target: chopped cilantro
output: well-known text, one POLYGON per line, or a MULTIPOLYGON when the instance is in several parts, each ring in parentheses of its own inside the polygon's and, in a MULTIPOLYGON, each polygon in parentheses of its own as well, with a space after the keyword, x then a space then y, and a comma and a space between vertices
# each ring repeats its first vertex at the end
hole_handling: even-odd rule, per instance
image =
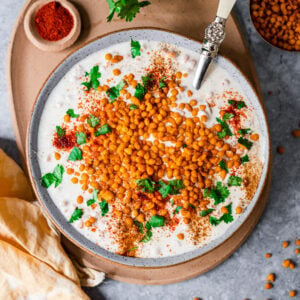
POLYGON ((73 161, 82 160, 82 154, 81 150, 77 147, 73 147, 70 154, 68 158, 69 161, 73 161))
POLYGON ((250 156, 246 155, 242 157, 241 156, 241 160, 242 164, 246 162, 249 162, 249 157, 250 156))
POLYGON ((107 133, 111 133, 112 132, 111 127, 107 124, 102 125, 100 128, 99 127, 95 133, 96 138, 97 137, 101 135, 103 135, 107 133))
POLYGON ((99 122, 99 118, 97 118, 97 117, 93 115, 89 115, 89 118, 87 119, 87 123, 93 128, 97 126, 98 125, 100 121, 99 122))
POLYGON ((230 113, 225 113, 223 116, 223 120, 226 121, 234 117, 234 114, 230 113))
POLYGON ((150 241, 152 236, 152 232, 151 230, 147 230, 145 234, 141 240, 138 242, 142 243, 140 242, 146 243, 150 241))
POLYGON ((64 171, 64 167, 63 166, 58 164, 54 169, 52 173, 48 173, 41 177, 41 185, 46 188, 50 187, 54 182, 55 187, 57 187, 62 181, 64 171))
POLYGON ((82 82, 82 86, 83 84, 86 88, 86 91, 89 91, 92 87, 95 90, 99 87, 100 83, 98 79, 101 78, 101 73, 99 71, 99 66, 94 66, 90 71, 90 73, 86 72, 85 75, 86 76, 90 76, 89 81, 87 82, 82 82))
POLYGON ((233 176, 235 175, 231 176, 230 175, 228 182, 228 186, 241 186, 242 180, 242 178, 237 176, 233 176))
POLYGON ((244 101, 229 100, 228 103, 232 105, 233 106, 234 106, 238 109, 240 109, 246 107, 247 107, 244 101))
POLYGON ((86 203, 88 207, 89 206, 95 203, 96 201, 93 199, 89 199, 89 201, 88 199, 86 203))
POLYGON ((56 130, 58 137, 61 137, 66 135, 66 129, 62 129, 61 126, 56 126, 56 130))
POLYGON ((148 73, 146 76, 142 76, 142 77, 143 84, 145 88, 146 90, 151 82, 152 80, 153 82, 153 75, 152 73, 148 73))
POLYGON ((227 136, 232 136, 233 134, 230 129, 229 125, 224 121, 218 118, 216 118, 217 122, 221 124, 222 127, 222 131, 217 134, 219 138, 225 138, 227 136))
POLYGON ((165 218, 163 216, 155 215, 156 216, 152 216, 149 222, 152 228, 153 227, 162 227, 164 226, 165 218))
POLYGON ((78 220, 82 217, 83 213, 82 209, 80 209, 77 207, 76 207, 72 215, 69 220, 69 223, 73 223, 74 221, 78 220))
POLYGON ((177 206, 174 212, 172 213, 175 214, 179 213, 179 211, 183 208, 181 206, 177 206))
POLYGON ((207 209, 200 212, 201 217, 204 217, 208 215, 215 210, 213 209, 207 209))
POLYGON ((107 18, 107 22, 111 22, 113 18, 115 13, 121 20, 124 19, 128 22, 132 21, 135 18, 136 14, 140 12, 140 8, 144 7, 151 4, 149 1, 143 1, 139 2, 138 0, 116 0, 118 1, 111 0, 107 0, 107 2, 109 6, 109 14, 107 18))
POLYGON ((151 193, 154 192, 155 188, 155 182, 154 182, 149 178, 145 179, 140 179, 136 180, 137 185, 140 187, 143 192, 151 193))
POLYGON ((166 83, 164 81, 166 78, 166 76, 162 77, 159 81, 159 88, 163 88, 166 87, 166 83))
POLYGON ((251 129, 249 128, 244 129, 240 128, 238 131, 239 134, 243 136, 249 133, 251 133, 251 129))
POLYGON ((197 208, 193 205, 189 203, 188 206, 194 209, 195 209, 197 208))
POLYGON ((170 202, 172 206, 174 205, 174 201, 175 200, 171 199, 170 202))
POLYGON ((210 191, 207 189, 204 190, 204 197, 209 197, 215 200, 214 204, 216 205, 225 201, 225 200, 229 195, 229 191, 227 187, 226 186, 222 186, 222 183, 218 181, 215 189, 211 189, 210 191))
POLYGON ((86 143, 86 134, 82 132, 76 132, 77 144, 81 145, 82 144, 86 143))
POLYGON ((68 115, 73 118, 78 118, 79 116, 79 114, 75 114, 74 110, 72 109, 68 109, 66 113, 68 115))
POLYGON ((99 191, 95 189, 93 189, 93 198, 87 201, 87 206, 89 206, 95 203, 96 203, 96 202, 98 199, 98 193, 99 191))
POLYGON ((188 145, 184 144, 183 143, 182 148, 186 148, 187 146, 188 145))
POLYGON ((182 180, 170 180, 167 185, 164 181, 161 180, 158 182, 159 186, 158 192, 162 195, 163 198, 166 198, 169 194, 171 195, 175 195, 180 193, 179 190, 185 187, 182 180))
POLYGON ((139 42, 140 41, 134 41, 136 40, 131 39, 131 52, 132 58, 134 58, 141 55, 141 53, 140 48, 141 50, 141 46, 139 42))
POLYGON ((244 138, 240 137, 238 140, 238 143, 244 146, 249 150, 250 150, 253 144, 252 142, 244 138))
POLYGON ((220 168, 224 170, 228 173, 229 171, 225 161, 223 160, 222 159, 219 163, 220 168))
POLYGON ((138 247, 136 246, 133 247, 128 250, 128 252, 138 249, 138 247))
POLYGON ((99 201, 99 205, 101 210, 101 216, 104 216, 108 213, 109 209, 108 203, 103 199, 102 198, 100 203, 99 201))
POLYGON ((134 220, 134 225, 138 227, 139 232, 143 234, 144 230, 143 228, 143 224, 140 222, 136 220, 134 220))
POLYGON ((152 227, 149 221, 147 221, 145 227, 147 230, 151 230, 152 228, 152 227))
POLYGON ((228 213, 224 214, 218 219, 216 217, 210 216, 210 221, 211 225, 217 226, 219 224, 223 221, 226 223, 229 223, 233 221, 232 210, 232 204, 230 204, 226 206, 228 213))
POLYGON ((124 88, 125 84, 125 83, 123 80, 119 82, 115 87, 110 87, 112 88, 108 89, 106 93, 112 101, 111 102, 111 103, 115 101, 115 99, 119 97, 120 93, 120 91, 124 88))
POLYGON ((138 83, 136 87, 136 88, 134 96, 140 100, 143 100, 144 97, 146 92, 145 88, 139 83, 138 83))
POLYGON ((134 110, 139 108, 137 105, 133 104, 131 104, 129 108, 130 110, 134 110))

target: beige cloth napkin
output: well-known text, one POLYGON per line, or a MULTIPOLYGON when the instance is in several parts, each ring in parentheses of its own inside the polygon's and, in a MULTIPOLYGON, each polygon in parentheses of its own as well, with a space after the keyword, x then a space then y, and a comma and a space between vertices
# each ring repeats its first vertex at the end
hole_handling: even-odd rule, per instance
POLYGON ((103 281, 104 277, 103 273, 93 270, 81 267, 76 263, 79 274, 62 247, 60 243, 60 237, 43 214, 40 207, 29 201, 34 199, 30 186, 24 174, 17 164, 12 160, 0 149, 0 288, 0 299, 10 300, 11 299, 38 299, 53 300, 62 299, 66 300, 71 299, 90 299, 80 288, 80 281, 87 286, 93 286, 103 281))

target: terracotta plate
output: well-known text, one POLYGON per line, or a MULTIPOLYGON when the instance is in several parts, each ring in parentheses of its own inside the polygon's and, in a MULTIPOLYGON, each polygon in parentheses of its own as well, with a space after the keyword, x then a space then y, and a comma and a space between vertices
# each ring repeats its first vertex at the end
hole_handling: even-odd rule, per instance
POLYGON ((235 233, 251 213, 254 207, 262 193, 266 180, 270 157, 270 149, 268 128, 265 115, 263 109, 256 93, 246 78, 232 62, 221 56, 217 58, 216 63, 226 70, 242 88, 245 95, 251 103, 256 111, 262 132, 261 140, 265 142, 264 155, 264 166, 260 182, 254 197, 247 209, 228 229, 222 236, 205 246, 196 250, 179 255, 162 258, 134 258, 121 256, 107 251, 89 240, 76 230, 66 219, 51 199, 46 189, 42 188, 40 184, 41 173, 38 161, 37 152, 37 136, 40 119, 42 112, 50 94, 56 85, 73 66, 86 57, 91 54, 112 45, 127 41, 129 42, 131 38, 138 40, 148 40, 161 41, 188 49, 196 52, 200 51, 200 43, 177 34, 161 30, 146 28, 148 29, 136 29, 116 32, 102 37, 88 44, 68 57, 63 63, 56 68, 42 88, 36 100, 28 130, 27 147, 27 157, 29 164, 32 181, 37 195, 41 203, 45 208, 50 217, 63 234, 76 244, 94 254, 108 260, 127 265, 138 267, 159 267, 175 265, 198 257, 212 250, 220 245, 235 233))

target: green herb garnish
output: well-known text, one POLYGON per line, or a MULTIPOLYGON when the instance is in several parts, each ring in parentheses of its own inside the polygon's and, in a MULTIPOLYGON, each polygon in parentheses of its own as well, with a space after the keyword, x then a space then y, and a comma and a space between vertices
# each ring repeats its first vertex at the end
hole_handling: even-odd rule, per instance
POLYGON ((96 138, 97 137, 101 135, 103 135, 107 133, 111 133, 112 132, 111 127, 107 124, 102 125, 100 128, 99 127, 95 133, 96 138))
POLYGON ((154 192, 155 188, 155 182, 153 181, 149 178, 145 179, 140 179, 136 180, 137 185, 140 187, 143 192, 151 193, 154 192))
POLYGON ((225 200, 229 195, 230 194, 228 189, 226 186, 222 186, 222 184, 221 182, 217 182, 216 188, 209 191, 207 188, 204 191, 204 197, 209 197, 215 200, 214 205, 216 205, 220 203, 225 202, 225 200))
POLYGON ((249 162, 249 157, 250 156, 246 155, 242 157, 241 158, 241 162, 242 164, 246 162, 249 162))
POLYGON ((244 138, 240 137, 238 140, 238 144, 239 142, 240 144, 245 146, 248 150, 250 150, 253 144, 252 142, 244 138))
POLYGON ((138 247, 136 246, 133 247, 128 250, 128 252, 138 249, 138 247))
POLYGON ((143 234, 144 233, 143 224, 140 222, 136 220, 134 220, 134 225, 138 227, 139 232, 143 234))
POLYGON ((166 76, 162 77, 159 81, 159 88, 163 88, 166 87, 166 83, 164 81, 166 78, 166 76))
POLYGON ((109 103, 113 103, 115 100, 115 99, 119 97, 120 93, 120 91, 124 88, 125 84, 125 83, 123 80, 119 82, 115 87, 110 87, 112 88, 108 89, 106 93, 112 101, 109 103))
POLYGON ((227 102, 232 105, 233 106, 234 106, 238 109, 240 109, 246 107, 247 107, 245 103, 245 102, 242 101, 230 100, 227 102))
POLYGON ((172 213, 175 214, 179 213, 179 211, 183 208, 181 206, 177 206, 174 212, 172 213))
POLYGON ((86 87, 86 91, 89 91, 92 87, 95 90, 99 87, 100 83, 98 79, 101 78, 101 73, 99 71, 99 66, 94 66, 90 71, 90 73, 86 72, 85 75, 86 76, 90 76, 89 81, 80 83, 86 87))
POLYGON ((73 147, 70 154, 68 158, 69 161, 73 161, 82 160, 82 154, 81 150, 77 147, 73 147))
POLYGON ((224 170, 228 173, 229 171, 225 161, 223 160, 222 159, 219 163, 220 168, 224 170))
POLYGON ((136 87, 135 93, 134 96, 140 100, 143 100, 146 93, 146 90, 139 82, 136 87))
POLYGON ((83 213, 82 209, 80 209, 77 207, 76 207, 72 215, 69 220, 69 223, 73 223, 74 221, 78 220, 82 217, 83 213))
POLYGON ((182 146, 183 149, 187 147, 186 143, 185 145, 184 143, 182 146))
POLYGON ((194 209, 195 209, 197 208, 193 205, 189 203, 188 206, 194 209))
POLYGON ((230 113, 225 113, 223 116, 223 120, 226 121, 234 117, 234 114, 230 113))
POLYGON ((46 188, 50 187, 53 183, 54 184, 56 188, 62 181, 64 171, 64 167, 63 166, 58 164, 54 169, 52 173, 48 173, 41 177, 41 185, 46 188))
POLYGON ((113 18, 115 13, 121 20, 125 18, 126 22, 130 22, 135 18, 136 14, 140 12, 140 8, 147 6, 151 4, 149 1, 143 1, 139 2, 138 0, 119 0, 115 2, 114 0, 107 0, 107 2, 109 6, 109 14, 107 18, 107 22, 111 22, 113 18))
POLYGON ((62 129, 61 126, 56 126, 56 130, 58 137, 61 137, 66 135, 66 129, 62 129))
POLYGON ((163 181, 161 180, 158 182, 159 186, 158 192, 162 195, 163 198, 166 198, 168 194, 173 195, 175 195, 180 193, 180 189, 184 188, 184 185, 182 180, 172 180, 167 183, 167 184, 163 181))
POLYGON ((227 136, 232 136, 233 134, 230 129, 229 125, 224 121, 218 118, 216 118, 217 122, 221 124, 222 127, 222 131, 217 134, 219 138, 225 138, 227 136))
POLYGON ((208 215, 214 211, 214 209, 207 209, 200 212, 201 217, 204 217, 208 215))
POLYGON ((237 176, 233 176, 235 175, 231 176, 230 175, 228 182, 228 186, 241 186, 242 180, 242 178, 237 176))
POLYGON ((149 222, 149 223, 151 226, 152 227, 162 227, 164 226, 165 218, 163 216, 155 215, 156 216, 152 216, 149 222))
POLYGON ((140 41, 134 41, 136 40, 131 39, 131 52, 132 58, 134 58, 141 55, 141 53, 140 48, 141 50, 141 46, 139 42, 140 41))
POLYGON ((134 110, 139 108, 137 105, 133 104, 131 104, 129 108, 130 110, 134 110))
POLYGON ((77 144, 81 145, 82 144, 86 143, 86 134, 82 132, 76 132, 77 144))
POLYGON ((96 203, 96 202, 98 199, 98 193, 99 191, 95 189, 93 189, 93 198, 87 201, 87 206, 89 206, 95 203, 96 203))
POLYGON ((210 216, 210 221, 211 225, 218 226, 223 220, 226 224, 232 222, 234 220, 232 214, 232 204, 230 204, 226 206, 228 213, 224 214, 218 219, 216 217, 210 216))
POLYGON ((151 82, 152 80, 153 82, 153 75, 152 73, 148 73, 146 76, 142 76, 142 81, 145 88, 146 90, 151 82))
POLYGON ((109 209, 108 202, 107 202, 103 199, 102 198, 100 203, 99 201, 99 205, 101 210, 101 216, 104 216, 108 213, 109 209))
POLYGON ((238 131, 239 134, 243 136, 247 134, 251 133, 251 129, 249 128, 244 129, 240 128, 238 131))
POLYGON ((146 243, 150 241, 152 236, 152 232, 151 230, 147 230, 145 234, 141 240, 138 242, 142 243, 140 242, 146 243))
POLYGON ((93 115, 89 115, 89 118, 87 119, 87 123, 93 128, 97 126, 98 125, 100 121, 99 122, 99 118, 97 118, 97 117, 93 115))
POLYGON ((78 118, 79 116, 79 114, 75 114, 74 110, 72 109, 68 109, 66 113, 68 115, 73 118, 78 118))

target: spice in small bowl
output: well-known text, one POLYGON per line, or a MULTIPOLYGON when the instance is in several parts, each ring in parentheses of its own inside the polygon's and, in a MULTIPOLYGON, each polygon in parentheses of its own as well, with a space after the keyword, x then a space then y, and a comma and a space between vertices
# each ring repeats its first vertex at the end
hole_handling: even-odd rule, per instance
POLYGON ((77 39, 80 33, 81 27, 81 22, 79 14, 76 8, 69 2, 65 0, 54 1, 40 0, 30 6, 25 16, 24 23, 25 32, 30 41, 37 47, 45 51, 60 51, 72 45, 77 39))
POLYGON ((253 23, 259 34, 268 42, 274 46, 285 50, 294 51, 300 51, 300 0, 250 0, 250 12, 253 23))

